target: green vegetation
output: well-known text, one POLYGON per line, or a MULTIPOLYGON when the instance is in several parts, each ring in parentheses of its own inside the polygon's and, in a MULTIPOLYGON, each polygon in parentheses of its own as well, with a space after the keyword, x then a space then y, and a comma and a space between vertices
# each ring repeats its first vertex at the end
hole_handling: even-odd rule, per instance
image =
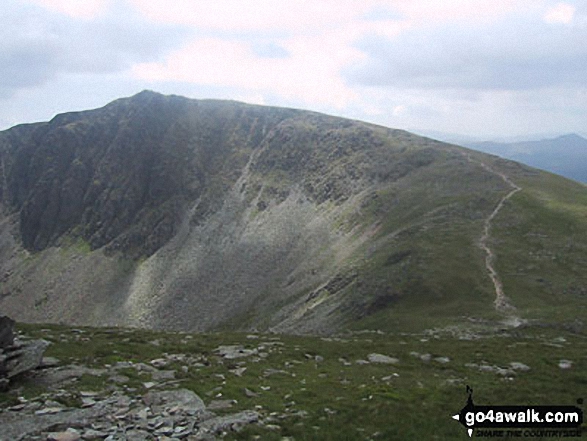
POLYGON ((587 264, 587 191, 586 187, 555 175, 541 173, 535 177, 521 176, 517 181, 524 190, 515 195, 495 221, 493 241, 497 256, 497 268, 503 279, 505 289, 523 317, 543 322, 562 322, 580 324, 587 315, 587 275, 584 270, 587 264))
MULTIPOLYGON (((222 333, 208 334, 166 333, 139 330, 82 328, 75 330, 64 326, 18 325, 25 335, 44 338, 52 342, 46 355, 58 357, 61 365, 75 364, 99 369, 121 361, 146 362, 171 354, 184 354, 200 363, 196 365, 174 360, 163 369, 175 369, 177 381, 167 387, 183 387, 193 390, 208 404, 214 399, 236 400, 233 407, 223 412, 233 413, 238 410, 259 409, 265 425, 248 426, 240 433, 228 435, 225 439, 248 439, 279 440, 288 436, 296 440, 393 439, 468 439, 463 427, 451 418, 466 403, 465 385, 473 387, 475 404, 516 405, 575 405, 587 388, 587 337, 583 334, 573 334, 560 329, 527 327, 512 331, 497 331, 486 326, 471 324, 468 329, 462 328, 455 334, 445 331, 429 331, 421 333, 357 333, 331 338, 222 333), (256 350, 266 355, 231 359, 222 358, 216 351, 217 346, 233 344, 256 350), (372 352, 399 358, 398 364, 365 363, 372 352), (524 363, 530 370, 512 370, 511 362, 524 363), (505 372, 483 370, 469 364, 502 368, 505 372), (572 360, 571 369, 560 369, 559 360, 572 360), (247 369, 239 376, 230 371, 240 367, 247 369), (246 396, 245 387, 256 396, 246 396)), ((103 392, 113 387, 107 376, 85 375, 69 385, 61 400, 70 406, 79 405, 79 391, 103 392)), ((44 392, 32 379, 23 378, 14 391, 0 394, 0 406, 12 403, 17 394, 32 398, 44 392)), ((136 395, 147 393, 144 383, 150 379, 147 373, 126 367, 118 372, 130 379, 120 388, 136 395)))

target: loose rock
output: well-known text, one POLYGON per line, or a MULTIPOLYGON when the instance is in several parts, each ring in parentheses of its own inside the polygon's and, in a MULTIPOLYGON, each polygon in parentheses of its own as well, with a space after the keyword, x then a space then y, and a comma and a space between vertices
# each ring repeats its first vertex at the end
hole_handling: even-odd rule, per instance
POLYGON ((374 353, 368 355, 368 358, 369 362, 374 363, 395 364, 399 363, 399 359, 380 354, 374 353))

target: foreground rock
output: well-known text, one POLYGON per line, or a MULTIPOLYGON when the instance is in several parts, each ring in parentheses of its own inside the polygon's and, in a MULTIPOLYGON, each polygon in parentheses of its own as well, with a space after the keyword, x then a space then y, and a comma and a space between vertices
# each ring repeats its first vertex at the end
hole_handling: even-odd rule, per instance
POLYGON ((14 326, 15 322, 11 319, 4 316, 0 318, 0 391, 7 389, 11 378, 35 369, 42 364, 43 355, 50 342, 43 340, 35 340, 22 343, 14 338, 14 326))
POLYGON ((201 398, 192 391, 185 389, 152 391, 141 397, 129 396, 120 391, 104 396, 93 396, 91 406, 86 408, 47 407, 37 410, 40 403, 28 402, 15 406, 0 414, 1 440, 53 440, 57 441, 87 439, 126 440, 186 439, 191 440, 212 440, 222 433, 239 430, 245 426, 260 421, 260 414, 255 411, 247 410, 231 415, 219 416, 207 409, 201 398))

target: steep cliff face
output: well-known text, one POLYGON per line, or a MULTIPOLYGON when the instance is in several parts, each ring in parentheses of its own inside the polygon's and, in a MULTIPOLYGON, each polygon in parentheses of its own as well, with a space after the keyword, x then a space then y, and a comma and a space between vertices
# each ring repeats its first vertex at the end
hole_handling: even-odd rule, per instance
MULTIPOLYGON (((95 110, 59 115, 49 122, 20 126, 0 133, 2 217, 0 221, 0 309, 24 320, 127 325, 190 330, 267 328, 292 332, 330 332, 352 326, 402 327, 431 315, 431 323, 457 319, 471 310, 482 317, 496 317, 492 307, 493 289, 478 242, 487 219, 510 188, 503 175, 523 182, 527 189, 540 188, 543 175, 534 170, 404 132, 299 110, 272 108, 221 101, 200 101, 146 91, 95 110)), ((513 196, 501 215, 508 223, 542 213, 549 207, 506 214, 517 200, 513 196)), ((586 195, 572 183, 560 180, 560 192, 579 194, 577 209, 584 210, 586 195)), ((573 217, 579 235, 586 223, 573 217)), ((583 239, 578 241, 579 253, 586 252, 583 239)), ((574 275, 576 258, 566 272, 574 275)), ((580 278, 575 285, 582 290, 586 282, 580 278)))
POLYGON ((173 236, 187 202, 204 196, 206 187, 219 176, 228 180, 233 179, 248 151, 257 143, 264 126, 277 124, 282 116, 252 108, 248 110, 228 103, 214 102, 193 102, 177 97, 166 97, 149 92, 144 92, 132 98, 119 100, 99 110, 59 115, 50 122, 16 128, 4 133, 3 139, 7 188, 3 190, 3 199, 7 205, 20 211, 20 229, 24 246, 28 249, 38 251, 55 244, 60 237, 73 230, 95 249, 107 245, 108 250, 120 250, 133 257, 148 256, 157 250, 173 236))

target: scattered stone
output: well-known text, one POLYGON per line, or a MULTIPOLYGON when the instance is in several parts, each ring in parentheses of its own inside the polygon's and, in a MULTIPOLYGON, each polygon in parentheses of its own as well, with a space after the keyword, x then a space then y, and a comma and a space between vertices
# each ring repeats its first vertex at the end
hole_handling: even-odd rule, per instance
POLYGON ((284 370, 269 368, 264 370, 263 376, 266 377, 277 374, 282 374, 289 375, 289 372, 288 372, 284 370))
POLYGON ((146 389, 150 389, 157 385, 157 383, 153 382, 144 382, 143 385, 146 389))
POLYGON ((368 358, 369 362, 374 363, 395 364, 399 363, 399 359, 380 354, 374 353, 368 355, 368 358))
POLYGON ((510 377, 515 375, 515 373, 512 369, 506 368, 495 367, 495 372, 499 375, 503 376, 510 377))
POLYGON ((214 410, 225 409, 231 408, 235 402, 232 400, 214 400, 209 403, 209 404, 207 408, 210 410, 214 410))
POLYGON ((381 378, 382 381, 389 381, 395 377, 399 377, 399 374, 397 373, 393 373, 392 375, 386 376, 381 378))
POLYGON ((233 359, 251 356, 259 353, 257 349, 246 349, 241 345, 223 345, 218 347, 215 351, 219 353, 219 355, 226 359, 233 359))
POLYGON ((90 391, 79 391, 80 395, 82 398, 85 397, 95 397, 99 395, 99 393, 98 392, 90 391))
POLYGON ((98 440, 102 440, 108 436, 108 433, 103 431, 91 429, 91 428, 86 430, 85 431, 82 436, 83 441, 84 440, 91 440, 89 441, 98 440))
POLYGON ((135 369, 139 372, 144 372, 142 371, 151 372, 156 372, 157 370, 158 369, 154 367, 146 364, 144 363, 137 363, 133 365, 134 369, 135 369))
POLYGON ((573 362, 570 360, 560 360, 558 365, 560 369, 570 369, 572 366, 573 362))
POLYGON ((450 358, 448 357, 444 357, 445 356, 441 357, 435 357, 434 360, 435 361, 442 364, 446 364, 450 362, 450 358))
POLYGON ((346 359, 341 357, 337 360, 345 366, 349 366, 352 364, 346 359))
POLYGON ((256 393, 245 387, 244 390, 245 395, 250 398, 258 397, 260 395, 256 393))
POLYGON ((150 362, 154 367, 159 368, 165 367, 167 364, 167 360, 162 358, 158 359, 155 359, 150 361, 150 362))
POLYGON ((511 362, 510 365, 511 369, 515 370, 516 371, 526 371, 530 370, 530 367, 520 362, 511 362))
POLYGON ((47 438, 47 441, 79 441, 81 438, 80 433, 74 429, 68 428, 66 432, 50 433, 47 438))
POLYGON ((96 401, 91 398, 87 397, 82 397, 82 408, 91 407, 95 405, 96 403, 96 401))
POLYGON ((109 376, 109 381, 117 383, 127 383, 130 379, 129 377, 122 375, 114 375, 110 377, 109 376))
POLYGON ((35 414, 40 416, 42 415, 55 414, 63 411, 65 409, 61 407, 47 407, 36 411, 35 410, 35 414))
POLYGON ((147 393, 143 398, 144 403, 152 408, 155 413, 159 413, 174 406, 176 406, 186 413, 192 412, 194 413, 205 409, 205 405, 201 398, 193 392, 187 389, 178 389, 169 391, 151 392, 147 393))
POLYGON ((427 353, 428 354, 421 354, 419 357, 421 361, 426 362, 430 362, 432 358, 432 355, 427 353))
POLYGON ((226 430, 238 431, 245 425, 258 421, 260 416, 256 411, 244 411, 236 414, 213 418, 205 421, 199 425, 199 429, 196 435, 209 433, 212 434, 219 434, 226 430))
POLYGON ((142 430, 138 429, 131 429, 125 433, 124 438, 112 438, 115 439, 124 439, 127 441, 143 441, 148 439, 152 439, 152 438, 151 434, 147 431, 142 430))
POLYGON ((239 377, 241 377, 247 369, 246 367, 239 367, 241 368, 237 368, 229 370, 230 372, 239 377))
POLYGON ((122 369, 131 368, 133 367, 133 363, 132 362, 124 361, 120 361, 116 363, 113 368, 116 369, 122 369))
POLYGON ((152 380, 156 381, 167 380, 171 380, 175 379, 175 370, 161 370, 163 371, 158 371, 152 372, 151 376, 152 380))

